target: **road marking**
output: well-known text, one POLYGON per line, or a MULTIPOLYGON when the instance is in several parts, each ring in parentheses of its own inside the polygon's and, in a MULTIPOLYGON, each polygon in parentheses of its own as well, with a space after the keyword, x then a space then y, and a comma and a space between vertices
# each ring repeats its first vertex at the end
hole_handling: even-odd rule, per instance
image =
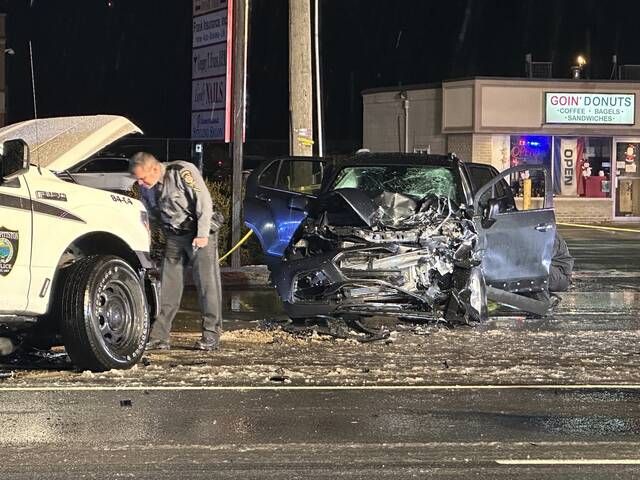
POLYGON ((108 386, 104 385, 74 386, 33 386, 1 387, 0 392, 13 392, 28 391, 32 392, 95 391, 284 391, 310 391, 314 390, 329 391, 342 391, 385 390, 389 391, 400 390, 430 391, 459 390, 590 390, 640 390, 640 384, 568 384, 564 385, 543 384, 539 385, 417 385, 413 386, 391 385, 378 385, 348 386, 344 385, 332 386, 304 386, 286 385, 236 386, 158 385, 143 386, 139 385, 127 386, 108 386))
POLYGON ((634 229, 618 227, 612 227, 593 225, 578 224, 568 223, 557 223, 555 224, 562 226, 574 227, 592 229, 596 229, 610 231, 615 231, 636 233, 640 233, 640 229, 634 229))
POLYGON ((516 460, 507 459, 503 460, 495 460, 496 463, 504 465, 640 465, 640 459, 528 459, 516 460))

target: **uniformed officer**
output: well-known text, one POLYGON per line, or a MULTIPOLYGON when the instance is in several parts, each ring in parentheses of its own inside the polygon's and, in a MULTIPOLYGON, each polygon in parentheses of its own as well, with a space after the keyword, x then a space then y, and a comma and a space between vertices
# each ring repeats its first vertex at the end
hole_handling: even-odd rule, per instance
POLYGON ((178 161, 161 164, 151 153, 139 152, 131 158, 131 172, 143 188, 142 200, 153 219, 162 226, 166 239, 166 244, 162 269, 161 309, 151 331, 147 349, 170 350, 170 331, 173 320, 180 306, 183 290, 183 268, 192 261, 194 279, 202 312, 202 337, 194 347, 204 350, 218 350, 222 326, 220 273, 218 265, 218 230, 221 224, 220 214, 213 212, 211 196, 199 171, 190 162, 178 161))

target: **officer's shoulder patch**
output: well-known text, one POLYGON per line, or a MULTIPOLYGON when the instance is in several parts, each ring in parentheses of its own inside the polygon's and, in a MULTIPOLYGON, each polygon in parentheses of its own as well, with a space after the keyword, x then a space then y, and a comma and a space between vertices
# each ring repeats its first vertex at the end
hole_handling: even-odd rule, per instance
POLYGON ((200 191, 196 184, 191 171, 187 168, 183 168, 180 172, 180 176, 183 180, 187 186, 188 186, 193 190, 197 192, 199 192, 200 191))

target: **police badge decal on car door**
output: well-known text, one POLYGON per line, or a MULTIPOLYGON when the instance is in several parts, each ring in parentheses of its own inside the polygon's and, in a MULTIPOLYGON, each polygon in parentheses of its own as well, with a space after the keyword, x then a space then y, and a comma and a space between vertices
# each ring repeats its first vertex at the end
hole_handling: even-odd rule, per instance
POLYGON ((10 230, 4 228, 0 228, 0 276, 7 276, 11 271, 15 263, 18 254, 19 240, 19 232, 10 230))

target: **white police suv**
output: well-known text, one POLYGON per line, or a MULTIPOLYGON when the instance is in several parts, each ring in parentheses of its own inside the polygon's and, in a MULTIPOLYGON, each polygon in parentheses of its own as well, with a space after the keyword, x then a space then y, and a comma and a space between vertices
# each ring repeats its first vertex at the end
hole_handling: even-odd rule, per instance
POLYGON ((150 258, 150 237, 147 213, 141 202, 128 197, 63 181, 66 171, 125 135, 141 131, 132 122, 120 116, 99 115, 30 120, 0 129, 0 335, 6 345, 42 348, 63 344, 71 359, 78 368, 98 371, 115 368, 129 368, 141 358, 148 336, 149 326, 158 304, 158 287, 153 263, 150 258))

